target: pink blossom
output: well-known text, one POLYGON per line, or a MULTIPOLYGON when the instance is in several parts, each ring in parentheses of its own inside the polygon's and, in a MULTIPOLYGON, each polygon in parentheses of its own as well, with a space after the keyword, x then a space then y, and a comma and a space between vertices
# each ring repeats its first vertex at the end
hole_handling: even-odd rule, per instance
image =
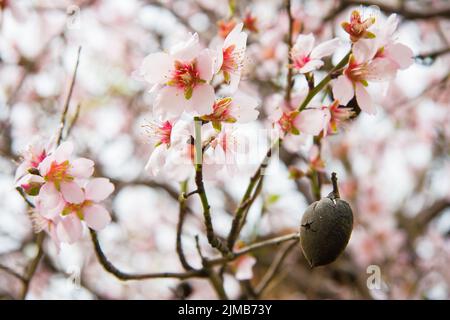
POLYGON ((36 231, 44 230, 48 232, 56 243, 64 242, 72 244, 81 238, 83 229, 82 221, 84 221, 88 227, 98 231, 104 228, 111 220, 110 213, 99 203, 110 195, 114 190, 114 186, 107 178, 95 178, 86 183, 82 191, 82 201, 78 203, 73 203, 65 201, 57 201, 57 206, 49 209, 49 192, 53 192, 53 197, 57 199, 59 194, 56 189, 52 189, 47 192, 41 192, 36 201, 36 209, 33 215, 33 220, 36 231))
POLYGON ((61 193, 63 199, 68 202, 75 203, 81 203, 83 200, 83 193, 81 188, 75 180, 78 179, 85 179, 90 177, 94 170, 94 161, 84 158, 80 158, 72 159, 73 144, 69 142, 64 142, 51 154, 44 159, 38 166, 40 174, 46 182, 41 188, 40 195, 50 203, 54 203, 55 195, 55 190, 61 193))
POLYGON ((152 53, 145 58, 139 71, 146 81, 153 85, 153 89, 157 91, 153 107, 154 113, 165 118, 168 116, 179 116, 185 111, 195 115, 209 113, 214 103, 215 97, 214 88, 209 84, 213 75, 213 53, 208 49, 201 50, 197 34, 192 34, 188 40, 172 47, 169 53, 162 52, 152 53))
POLYGON ((291 51, 291 58, 293 62, 293 67, 301 73, 307 73, 320 68, 324 63, 321 59, 326 56, 333 54, 340 44, 340 40, 337 38, 324 42, 315 47, 314 48, 315 39, 312 33, 306 35, 299 35, 294 46, 291 51))
POLYGON ((241 76, 245 54, 247 35, 244 31, 242 33, 243 23, 238 23, 227 36, 224 41, 222 48, 218 50, 218 54, 216 64, 216 72, 222 72, 224 77, 225 83, 229 84, 230 91, 234 92, 238 87, 241 76))
POLYGON ((334 98, 338 100, 342 105, 346 105, 355 95, 360 108, 364 111, 373 115, 376 111, 371 98, 366 89, 368 85, 368 81, 384 81, 393 78, 397 71, 397 67, 391 63, 388 59, 375 58, 376 51, 370 46, 363 42, 359 42, 354 45, 352 55, 350 56, 349 63, 343 74, 336 79, 332 85, 334 98))

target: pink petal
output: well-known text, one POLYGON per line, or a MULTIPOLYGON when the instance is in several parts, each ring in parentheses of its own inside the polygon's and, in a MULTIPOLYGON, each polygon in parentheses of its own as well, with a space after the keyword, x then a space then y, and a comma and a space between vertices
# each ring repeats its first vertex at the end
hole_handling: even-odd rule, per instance
POLYGON ((204 49, 198 56, 196 62, 197 60, 197 68, 199 72, 200 78, 208 82, 212 79, 213 75, 214 68, 213 61, 214 63, 213 56, 213 52, 208 49, 204 49))
POLYGON ((199 115, 203 115, 212 113, 212 108, 215 101, 215 95, 214 88, 210 85, 206 84, 202 84, 195 87, 191 99, 189 99, 190 107, 192 113, 199 115))
POLYGON ((94 169, 94 163, 92 160, 84 158, 78 158, 73 161, 71 161, 71 166, 69 169, 68 173, 72 176, 78 178, 88 178, 93 175, 94 169))
POLYGON ((61 190, 61 192, 65 201, 70 203, 77 204, 81 203, 85 200, 84 198, 84 194, 81 188, 77 183, 72 181, 73 182, 62 182, 60 186, 61 190))
POLYGON ((57 224, 56 228, 56 232, 57 238, 61 240, 61 242, 66 242, 71 244, 77 241, 81 238, 82 234, 82 225, 80 219, 74 214, 69 214, 61 219, 61 221, 57 224))
POLYGON ((352 52, 354 57, 358 64, 359 63, 363 63, 368 61, 373 58, 376 53, 378 49, 376 41, 357 41, 353 46, 352 52))
POLYGON ((183 90, 174 87, 168 86, 160 90, 154 102, 153 107, 153 111, 155 115, 164 118, 166 118, 174 116, 178 117, 185 111, 186 107, 190 103, 185 98, 183 90))
POLYGON ((223 47, 226 48, 230 46, 231 45, 235 45, 239 42, 241 42, 243 37, 245 37, 246 42, 247 34, 242 32, 243 27, 243 23, 238 23, 227 36, 224 41, 223 47))
POLYGON ((145 80, 152 84, 160 83, 161 84, 167 82, 169 78, 171 70, 172 70, 174 61, 170 55, 166 53, 162 52, 158 52, 146 56, 139 70, 140 74, 144 76, 145 80))
POLYGON ((313 135, 318 135, 328 124, 330 120, 330 111, 326 108, 315 108, 313 109, 308 109, 304 110, 295 118, 294 123, 295 127, 301 132, 313 135))
POLYGON ((327 41, 324 42, 320 44, 312 50, 310 57, 313 59, 320 59, 323 57, 331 55, 339 48, 340 44, 340 39, 338 38, 334 38, 334 39, 327 41))
POLYGON ((414 61, 413 60, 413 51, 407 46, 400 43, 396 43, 388 47, 388 53, 391 59, 396 63, 397 63, 400 69, 405 69, 412 65, 414 61))
POLYGON ((324 62, 321 60, 312 60, 308 62, 300 69, 299 70, 300 73, 307 73, 312 71, 318 69, 323 66, 324 62))
POLYGON ((173 58, 176 59, 183 61, 189 61, 189 62, 195 58, 196 58, 200 51, 200 47, 198 35, 197 33, 191 35, 187 41, 183 42, 180 43, 171 48, 170 53, 173 58))
POLYGON ((54 155, 49 155, 51 156, 48 156, 39 164, 38 169, 40 173, 42 176, 46 176, 48 173, 51 167, 52 162, 56 160, 55 159, 54 155))
POLYGON ((352 99, 354 95, 354 91, 352 82, 349 80, 347 76, 343 75, 341 75, 333 82, 332 86, 332 90, 334 98, 335 99, 339 100, 340 104, 345 106, 352 99))
POLYGON ((67 141, 62 143, 57 147, 57 148, 54 153, 55 161, 58 163, 64 162, 64 161, 69 159, 74 149, 74 147, 73 143, 67 141))
POLYGON ((160 145, 154 149, 145 167, 145 170, 154 176, 157 176, 162 168, 163 168, 166 162, 166 158, 168 153, 166 146, 162 145, 160 145))
POLYGON ((356 83, 355 92, 356 90, 356 97, 358 104, 362 111, 363 111, 369 114, 374 114, 376 113, 376 109, 373 105, 372 100, 369 94, 364 86, 360 83, 356 83))
POLYGON ((310 54, 314 46, 315 39, 312 33, 311 33, 307 35, 300 34, 297 39, 292 50, 294 56, 306 56, 310 54))
POLYGON ((58 206, 63 200, 61 195, 55 187, 53 183, 49 182, 44 184, 41 188, 38 196, 40 205, 41 206, 43 210, 47 210, 52 209, 58 207, 58 206))
POLYGON ((99 202, 107 198, 114 190, 114 185, 106 178, 95 178, 88 182, 86 186, 85 191, 86 198, 87 200, 91 200, 95 202, 99 202))
POLYGON ((97 231, 101 230, 102 229, 111 221, 111 217, 109 213, 103 206, 96 204, 92 205, 84 208, 83 212, 84 216, 84 220, 89 227, 97 231))

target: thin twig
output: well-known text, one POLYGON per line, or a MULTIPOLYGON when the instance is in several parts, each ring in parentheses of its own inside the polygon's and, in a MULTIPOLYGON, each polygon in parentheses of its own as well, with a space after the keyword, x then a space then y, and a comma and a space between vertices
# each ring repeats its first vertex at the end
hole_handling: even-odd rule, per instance
POLYGON ((182 231, 186 213, 186 197, 183 196, 187 191, 187 186, 188 180, 184 180, 186 181, 181 182, 180 186, 179 209, 179 217, 177 226, 176 245, 176 249, 180 262, 185 270, 193 270, 193 268, 188 262, 185 257, 183 248, 182 243, 182 231))
POLYGON ((291 251, 298 244, 295 242, 291 242, 293 243, 288 244, 285 249, 279 252, 278 253, 275 259, 267 271, 264 275, 261 281, 255 289, 255 296, 260 297, 264 292, 270 283, 278 273, 281 266, 284 261, 288 256, 291 251))
POLYGON ((23 284, 24 284, 22 290, 20 297, 23 301, 25 299, 29 290, 30 284, 35 273, 38 267, 40 261, 44 253, 43 248, 43 242, 45 238, 45 232, 41 232, 37 234, 36 244, 38 248, 38 252, 35 257, 27 268, 26 275, 25 273, 23 284))
POLYGON ((203 182, 202 155, 201 131, 202 121, 196 117, 195 120, 195 181, 197 188, 197 192, 201 201, 203 212, 204 220, 206 231, 208 241, 212 247, 217 249, 219 251, 224 255, 228 255, 230 251, 226 246, 215 234, 212 222, 210 207, 203 182))
POLYGON ((233 219, 231 228, 227 239, 227 243, 229 250, 232 250, 235 243, 239 236, 239 232, 243 226, 242 222, 245 211, 250 209, 249 203, 252 203, 251 200, 252 193, 258 182, 258 181, 264 177, 264 172, 268 165, 274 151, 279 145, 281 141, 280 139, 277 139, 271 146, 268 150, 260 165, 254 174, 251 178, 243 197, 240 202, 239 206, 236 210, 234 219, 233 219))
POLYGON ((117 278, 124 281, 133 280, 140 280, 160 278, 170 278, 185 279, 195 277, 204 277, 207 275, 201 270, 193 270, 182 273, 171 272, 153 273, 136 274, 132 273, 127 273, 120 270, 111 263, 106 256, 103 251, 98 240, 97 234, 94 230, 90 229, 90 233, 92 241, 94 245, 95 252, 98 259, 103 268, 108 272, 112 274, 117 278))
POLYGON ((81 50, 81 46, 79 46, 77 54, 77 59, 74 68, 70 84, 68 93, 66 97, 65 102, 63 106, 63 110, 61 114, 60 122, 60 126, 57 137, 56 143, 58 146, 61 141, 63 133, 63 130, 66 124, 67 119, 66 118, 67 113, 72 95, 75 82, 78 68, 81 50))
POLYGON ((1 270, 15 277, 23 282, 27 281, 26 280, 25 277, 16 272, 12 269, 6 266, 0 264, 0 270, 1 270))
POLYGON ((70 135, 70 134, 78 119, 81 107, 81 104, 79 103, 76 108, 75 113, 70 123, 67 127, 66 132, 64 136, 64 139, 67 139, 70 135))

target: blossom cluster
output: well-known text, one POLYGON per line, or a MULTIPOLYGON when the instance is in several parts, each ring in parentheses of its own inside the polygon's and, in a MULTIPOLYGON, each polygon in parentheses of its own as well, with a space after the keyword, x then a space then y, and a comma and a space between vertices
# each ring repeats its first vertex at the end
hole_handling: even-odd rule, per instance
POLYGON ((23 156, 23 161, 19 166, 16 172, 17 185, 28 195, 34 197, 34 206, 31 216, 35 232, 46 231, 58 246, 63 242, 71 244, 77 241, 82 237, 84 224, 95 230, 101 230, 112 220, 109 213, 101 203, 114 191, 114 186, 107 178, 91 178, 94 171, 94 162, 86 158, 77 158, 73 156, 74 145, 70 142, 64 142, 56 147, 52 142, 48 146, 38 145, 30 145, 23 156))
POLYGON ((239 89, 239 84, 243 70, 247 38, 247 34, 242 31, 243 23, 235 25, 222 42, 214 48, 202 48, 197 34, 191 34, 187 40, 176 45, 167 52, 152 53, 145 58, 138 72, 152 86, 150 91, 153 97, 153 119, 145 126, 155 147, 146 167, 151 174, 156 175, 162 172, 168 173, 180 180, 186 179, 191 172, 195 152, 193 144, 194 117, 202 123, 202 135, 208 142, 208 148, 205 149, 204 158, 206 176, 213 178, 216 173, 228 171, 230 160, 237 151, 236 142, 240 141, 234 123, 246 123, 256 120, 259 113, 256 109, 258 102, 251 94, 239 89))

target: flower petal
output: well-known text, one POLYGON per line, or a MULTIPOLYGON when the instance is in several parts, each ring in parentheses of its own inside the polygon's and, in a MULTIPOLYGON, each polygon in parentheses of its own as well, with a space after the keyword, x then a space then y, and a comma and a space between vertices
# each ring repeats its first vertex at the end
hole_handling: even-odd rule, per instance
POLYGON ((200 50, 199 38, 197 33, 193 34, 191 34, 190 38, 186 41, 180 43, 171 48, 170 53, 173 58, 178 60, 185 61, 190 61, 194 59, 199 54, 200 50))
POLYGON ((215 100, 215 95, 214 88, 210 85, 206 84, 202 84, 195 87, 191 99, 189 99, 190 106, 190 110, 193 114, 200 115, 208 114, 212 113, 213 109, 212 108, 214 104, 215 100))
POLYGON ((77 241, 81 238, 82 234, 82 225, 80 220, 75 214, 71 214, 62 218, 60 222, 57 225, 56 230, 57 238, 62 242, 66 242, 71 244, 77 241))
POLYGON ((313 59, 320 59, 323 57, 331 55, 339 48, 340 44, 340 40, 339 38, 335 38, 328 41, 326 41, 320 44, 313 49, 310 56, 313 59))
POLYGON ((57 148, 54 153, 54 157, 56 162, 59 163, 63 162, 66 160, 68 160, 72 153, 74 149, 74 147, 73 143, 72 143, 68 141, 61 143, 57 148))
POLYGON ((302 56, 302 55, 306 56, 310 54, 314 46, 315 39, 312 33, 310 33, 307 35, 300 34, 297 39, 292 49, 292 52, 294 56, 302 56))
POLYGON ((361 83, 357 83, 355 87, 356 98, 359 106, 361 110, 369 114, 374 114, 376 113, 376 109, 373 105, 372 100, 369 94, 366 89, 361 83))
POLYGON ((253 273, 252 269, 256 262, 256 258, 252 256, 248 255, 249 256, 242 257, 238 263, 237 268, 235 274, 236 279, 241 280, 248 280, 252 279, 253 275, 253 273))
POLYGON ((188 100, 186 100, 184 95, 184 91, 174 87, 166 86, 160 90, 158 94, 155 99, 153 106, 153 111, 155 115, 161 117, 165 119, 173 116, 177 117, 181 115, 189 104, 188 100))
POLYGON ((414 53, 413 52, 409 47, 400 43, 396 43, 388 47, 388 53, 390 58, 397 64, 400 69, 405 69, 412 65, 414 61, 413 58, 414 53))
POLYGON ((83 212, 84 216, 84 220, 89 227, 97 231, 101 230, 102 229, 111 221, 111 217, 109 213, 103 206, 97 204, 93 204, 95 205, 88 206, 84 208, 83 212))
POLYGON ((78 158, 72 161, 71 162, 71 166, 68 171, 69 175, 70 175, 77 178, 88 178, 93 175, 94 169, 94 163, 92 160, 85 158, 78 158))
POLYGON ((172 57, 168 54, 164 52, 159 52, 153 53, 145 57, 140 68, 139 73, 144 77, 146 81, 152 84, 161 84, 167 82, 169 78, 173 65, 174 61, 172 57))
POLYGON ((84 194, 81 188, 77 183, 72 181, 73 182, 62 182, 60 186, 61 190, 61 192, 65 201, 70 203, 77 204, 81 203, 85 200, 84 195, 84 194))
POLYGON ((39 195, 39 202, 41 207, 44 211, 47 210, 55 208, 59 205, 62 200, 63 202, 63 200, 60 193, 55 187, 53 183, 49 182, 43 185, 40 190, 39 195))
POLYGON ((317 135, 326 128, 330 120, 331 115, 327 108, 315 108, 311 109, 302 110, 294 120, 294 124, 297 129, 301 132, 313 135, 317 135))
POLYGON ((318 69, 324 65, 324 62, 321 60, 312 60, 308 62, 301 68, 299 70, 300 73, 307 73, 318 69))
POLYGON ((348 77, 344 75, 340 75, 333 83, 332 86, 332 90, 334 98, 335 99, 339 100, 340 104, 345 106, 352 99, 354 95, 354 91, 352 82, 348 78, 348 77))
POLYGON ((196 60, 197 62, 197 67, 199 74, 200 78, 205 81, 208 82, 212 79, 214 70, 213 59, 213 53, 210 49, 205 49, 201 51, 196 60))
POLYGON ((99 202, 107 198, 114 190, 114 186, 110 181, 109 179, 105 178, 95 178, 88 182, 85 188, 85 195, 87 200, 91 200, 95 202, 99 202))

